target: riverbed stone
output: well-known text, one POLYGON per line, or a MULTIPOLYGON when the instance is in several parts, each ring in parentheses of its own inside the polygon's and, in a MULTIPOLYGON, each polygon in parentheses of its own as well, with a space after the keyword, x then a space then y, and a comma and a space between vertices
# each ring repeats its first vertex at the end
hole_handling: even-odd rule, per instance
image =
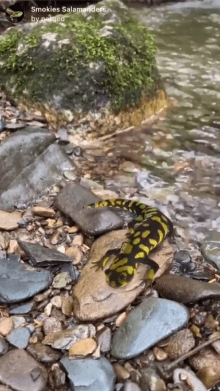
POLYGON ((13 315, 27 314, 31 312, 34 307, 35 303, 32 299, 31 301, 26 302, 22 304, 23 303, 16 305, 18 304, 11 305, 10 308, 10 314, 13 315))
POLYGON ((19 391, 44 391, 46 387, 48 375, 46 369, 24 350, 22 349, 16 349, 8 352, 2 357, 0 357, 0 382, 10 387, 14 390, 19 391))
POLYGON ((112 366, 108 360, 103 357, 98 360, 88 358, 84 359, 78 359, 72 360, 67 357, 62 358, 60 362, 67 372, 70 382, 71 387, 71 391, 81 391, 85 389, 87 391, 101 390, 104 391, 113 391, 115 380, 115 375, 112 366))
POLYGON ((42 246, 38 244, 21 241, 19 240, 18 242, 23 251, 26 253, 29 258, 29 259, 34 266, 45 266, 56 265, 68 262, 72 262, 72 259, 66 255, 54 249, 49 249, 42 246))
POLYGON ((16 303, 30 298, 48 287, 52 281, 52 274, 47 270, 31 267, 30 265, 18 262, 17 260, 7 259, 0 259, 0 303, 16 303))
POLYGON ((195 280, 188 278, 180 276, 167 274, 158 279, 155 284, 155 289, 164 297, 171 300, 174 300, 181 303, 187 303, 194 302, 198 301, 202 299, 220 299, 220 285, 214 283, 210 284, 206 282, 202 281, 195 280))
POLYGON ((96 202, 101 199, 95 195, 88 189, 78 184, 74 183, 70 183, 65 186, 60 192, 55 200, 55 206, 60 210, 66 215, 70 217, 85 233, 92 236, 96 236, 104 233, 110 230, 122 227, 124 223, 122 218, 121 218, 115 213, 113 211, 101 208, 97 209, 86 209, 82 208, 86 205, 96 202))
POLYGON ((47 335, 46 336, 43 341, 43 344, 47 345, 51 345, 53 348, 58 349, 69 349, 72 344, 77 341, 86 338, 93 338, 95 335, 96 330, 94 326, 91 324, 85 325, 87 324, 83 325, 78 325, 71 329, 65 329, 67 330, 53 332, 47 335))
POLYGON ((7 341, 12 345, 19 349, 24 349, 27 347, 29 339, 31 334, 29 329, 26 327, 17 327, 9 333, 6 337, 7 341))
MULTIPOLYGON (((138 267, 137 272, 132 279, 126 286, 119 289, 113 288, 108 285, 105 274, 103 270, 96 270, 93 264, 100 260, 103 255, 110 249, 116 249, 121 247, 122 243, 126 241, 126 236, 127 230, 119 230, 110 232, 102 236, 95 241, 91 248, 89 260, 82 270, 80 277, 74 288, 73 294, 74 306, 74 312, 75 316, 84 321, 92 320, 110 316, 120 311, 135 299, 145 287, 144 278, 148 269, 145 265, 141 264, 138 267)), ((161 271, 165 265, 169 264, 173 250, 172 246, 166 241, 164 241, 161 246, 159 251, 155 251, 151 258, 160 265, 163 265, 162 269, 159 269, 157 273, 161 271)), ((110 267, 106 264, 106 268, 110 267)))
POLYGON ((21 220, 21 213, 17 211, 10 213, 3 211, 0 210, 0 229, 8 231, 13 230, 19 227, 19 223, 18 225, 19 220, 21 220))
POLYGON ((4 355, 8 351, 9 347, 5 339, 0 335, 0 356, 4 355))
POLYGON ((198 378, 193 371, 191 371, 189 367, 185 368, 176 368, 173 373, 173 379, 174 383, 181 384, 181 386, 183 383, 184 386, 185 382, 182 378, 186 377, 187 379, 187 383, 191 385, 193 391, 207 391, 207 389, 203 383, 198 378))
POLYGON ((214 387, 216 383, 217 384, 220 379, 220 357, 212 348, 208 347, 203 349, 195 355, 194 356, 189 358, 189 362, 191 367, 198 372, 196 372, 196 373, 199 378, 200 378, 207 388, 209 388, 214 387))
POLYGON ((188 319, 188 311, 184 306, 169 300, 150 297, 143 300, 143 302, 130 312, 122 326, 116 331, 113 337, 111 353, 113 357, 121 359, 126 359, 134 357, 153 346, 163 339, 167 337, 185 325, 188 319))
POLYGON ((73 163, 58 144, 54 144, 55 136, 49 132, 40 128, 28 126, 24 130, 16 132, 1 143, 0 150, 0 159, 1 163, 0 172, 0 209, 4 210, 11 209, 18 205, 22 205, 31 202, 43 194, 48 188, 56 183, 62 178, 64 170, 74 168, 73 163))
POLYGON ((49 346, 43 344, 39 342, 35 344, 29 344, 27 348, 28 353, 30 353, 36 360, 46 364, 51 364, 57 361, 62 358, 62 353, 57 350, 54 349, 49 346))
POLYGON ((188 329, 184 329, 176 333, 168 339, 167 344, 164 348, 165 351, 171 359, 174 359, 188 352, 195 347, 195 340, 193 336, 193 333, 188 329))
POLYGON ((209 262, 214 263, 214 264, 220 271, 220 242, 214 241, 212 242, 204 242, 201 247, 201 252, 207 262, 209 262))

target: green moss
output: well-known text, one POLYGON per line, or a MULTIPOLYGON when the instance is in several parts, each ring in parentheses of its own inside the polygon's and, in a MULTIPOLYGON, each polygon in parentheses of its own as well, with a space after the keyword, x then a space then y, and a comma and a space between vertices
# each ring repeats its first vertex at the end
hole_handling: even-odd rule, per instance
MULTIPOLYGON (((79 95, 66 91, 69 85, 78 83, 80 78, 86 77, 92 62, 96 64, 104 63, 103 77, 92 79, 94 91, 106 93, 110 99, 113 109, 118 111, 123 108, 136 104, 142 95, 152 94, 152 87, 155 83, 155 47, 152 35, 148 32, 146 28, 130 17, 126 11, 126 24, 114 24, 115 37, 101 37, 98 32, 104 26, 103 22, 97 14, 93 14, 91 20, 87 20, 81 14, 67 14, 64 25, 56 22, 39 24, 29 33, 14 29, 0 39, 0 61, 2 65, 2 75, 0 79, 0 85, 2 89, 5 83, 8 91, 13 90, 13 95, 21 97, 25 86, 28 91, 28 99, 38 103, 44 103, 49 102, 52 95, 65 90, 67 95, 66 100, 66 107, 74 109, 75 100, 79 99, 79 95), (61 47, 57 45, 55 50, 49 48, 45 49, 41 46, 42 42, 42 34, 49 33, 57 33, 57 41, 68 38, 70 43, 61 47), (18 44, 23 44, 20 54, 17 50, 18 44)), ((84 94, 82 98, 85 107, 90 104, 91 96, 84 94)), ((118 12, 123 12, 120 8, 118 12)))

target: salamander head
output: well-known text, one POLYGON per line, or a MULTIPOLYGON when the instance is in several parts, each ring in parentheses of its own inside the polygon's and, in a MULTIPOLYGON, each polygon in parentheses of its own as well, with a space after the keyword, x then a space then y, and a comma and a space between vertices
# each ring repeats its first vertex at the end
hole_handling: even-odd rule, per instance
POLYGON ((112 270, 108 269, 105 271, 107 283, 112 287, 116 288, 125 286, 126 285, 131 281, 137 269, 133 268, 133 273, 129 273, 125 270, 121 272, 117 272, 116 270, 112 270))

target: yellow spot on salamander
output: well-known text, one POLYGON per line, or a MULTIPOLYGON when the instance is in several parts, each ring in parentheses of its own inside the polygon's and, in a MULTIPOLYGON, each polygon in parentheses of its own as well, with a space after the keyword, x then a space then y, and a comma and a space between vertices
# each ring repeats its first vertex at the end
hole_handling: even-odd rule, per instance
POLYGON ((152 220, 158 221, 160 223, 164 230, 165 234, 166 235, 168 231, 168 228, 166 224, 161 221, 160 217, 155 217, 157 216, 153 217, 152 216, 152 220))
POLYGON ((149 239, 149 243, 154 246, 156 247, 158 244, 158 242, 154 239, 149 239))
POLYGON ((118 268, 118 267, 123 265, 127 263, 128 262, 128 258, 124 258, 115 262, 110 266, 110 270, 114 270, 118 268))
MULTIPOLYGON (((141 235, 141 231, 138 231, 132 236, 136 237, 140 235, 141 235)), ((135 231, 134 230, 134 232, 135 232, 135 231)))
POLYGON ((150 231, 148 230, 144 231, 142 234, 142 238, 146 238, 150 233, 150 231))
POLYGON ((133 246, 129 243, 128 243, 125 248, 123 252, 123 254, 130 254, 132 252, 133 248, 133 246))
POLYGON ((139 248, 145 252, 145 254, 146 252, 145 257, 147 253, 147 255, 148 255, 150 251, 149 247, 144 245, 145 244, 141 244, 140 243, 139 248))
POLYGON ((142 226, 145 227, 149 227, 149 223, 143 223, 142 226))
POLYGON ((146 256, 146 254, 144 252, 140 252, 136 254, 134 258, 137 259, 141 258, 145 258, 146 256))
POLYGON ((131 208, 134 202, 132 201, 131 201, 128 206, 130 208, 131 208))
POLYGON ((130 275, 134 273, 134 269, 133 266, 127 265, 128 266, 124 266, 117 268, 117 272, 120 273, 124 271, 126 271, 129 275, 130 273, 130 275))
POLYGON ((117 205, 121 205, 123 203, 119 200, 117 200, 116 203, 117 205))
POLYGON ((146 205, 144 204, 140 204, 139 207, 141 209, 145 209, 146 207, 146 205))
POLYGON ((168 221, 166 217, 165 216, 161 216, 161 219, 165 221, 166 223, 168 221))
POLYGON ((136 245, 140 243, 141 239, 139 238, 135 238, 132 242, 133 245, 136 245))
POLYGON ((135 232, 136 231, 132 228, 129 229, 129 234, 134 234, 135 232))
POLYGON ((134 220, 139 221, 143 221, 144 217, 141 215, 140 215, 134 220))
POLYGON ((151 270, 146 274, 146 279, 148 280, 152 280, 155 274, 155 271, 153 269, 149 269, 151 270))
POLYGON ((159 236, 159 242, 163 242, 162 241, 164 237, 163 232, 162 231, 158 229, 157 231, 159 236))

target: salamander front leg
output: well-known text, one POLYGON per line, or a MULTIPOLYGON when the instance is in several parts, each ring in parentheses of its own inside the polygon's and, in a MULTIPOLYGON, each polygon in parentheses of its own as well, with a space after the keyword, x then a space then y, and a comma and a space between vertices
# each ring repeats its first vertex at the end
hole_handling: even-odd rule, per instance
POLYGON ((102 271, 112 256, 114 256, 118 255, 119 251, 118 249, 113 249, 115 250, 108 250, 106 253, 99 261, 93 262, 94 265, 92 267, 97 269, 95 270, 99 270, 100 268, 102 271))

